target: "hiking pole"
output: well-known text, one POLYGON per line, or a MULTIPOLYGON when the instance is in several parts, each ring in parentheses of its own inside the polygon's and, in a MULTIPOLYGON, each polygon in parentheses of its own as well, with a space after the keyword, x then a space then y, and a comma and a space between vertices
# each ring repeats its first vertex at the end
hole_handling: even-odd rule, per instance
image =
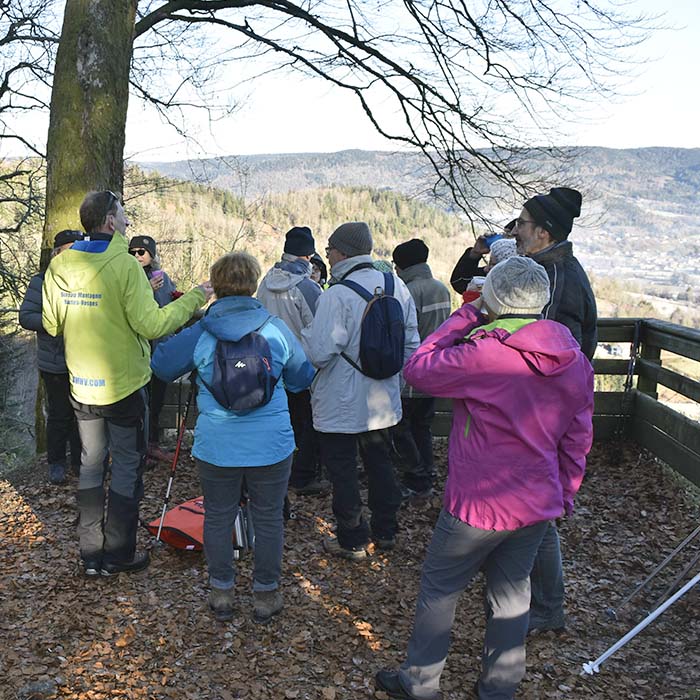
POLYGON ((700 559, 700 551, 693 558, 678 575, 665 591, 655 602, 652 607, 655 608, 667 597, 694 567, 700 559))
POLYGON ((700 533, 700 526, 699 526, 689 535, 654 569, 640 585, 636 588, 615 608, 607 608, 605 611, 606 616, 613 620, 617 619, 617 612, 623 608, 641 591, 648 585, 651 581, 676 555, 700 533))
POLYGON ((184 435, 196 384, 194 375, 190 375, 190 388, 185 407, 184 415, 182 415, 180 422, 177 441, 169 476, 164 503, 161 514, 156 540, 160 541, 163 524, 170 498, 171 490, 177 465, 179 458, 182 442, 184 435))
POLYGON ((700 573, 699 573, 673 596, 651 613, 642 621, 596 659, 583 664, 580 676, 585 674, 592 675, 600 671, 600 665, 651 623, 676 601, 697 584, 700 580, 700 573))

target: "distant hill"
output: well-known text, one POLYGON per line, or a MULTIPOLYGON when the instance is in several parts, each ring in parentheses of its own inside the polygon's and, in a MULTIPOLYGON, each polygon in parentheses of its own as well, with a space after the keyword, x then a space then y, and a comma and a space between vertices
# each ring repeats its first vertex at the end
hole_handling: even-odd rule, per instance
MULTIPOLYGON (((566 168, 566 184, 578 187, 584 194, 583 214, 572 234, 579 256, 588 268, 601 275, 616 275, 623 279, 639 279, 658 287, 700 286, 700 149, 651 148, 637 149, 590 148, 570 149, 573 158, 566 168)), ((141 168, 170 177, 204 183, 229 190, 250 199, 266 194, 275 194, 334 186, 356 186, 390 190, 410 196, 422 194, 430 183, 429 175, 415 155, 370 151, 351 150, 327 154, 314 153, 300 154, 260 155, 163 163, 139 163, 141 168)), ((494 211, 494 220, 505 220, 509 213, 494 211)))

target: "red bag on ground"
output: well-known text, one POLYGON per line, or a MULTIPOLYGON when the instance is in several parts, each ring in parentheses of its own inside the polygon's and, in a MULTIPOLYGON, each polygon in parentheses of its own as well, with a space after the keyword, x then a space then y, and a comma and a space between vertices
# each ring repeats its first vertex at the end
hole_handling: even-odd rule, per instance
MULTIPOLYGON (((176 548, 191 551, 203 551, 203 531, 205 510, 203 496, 185 502, 167 511, 164 518, 160 538, 164 542, 176 548)), ((243 500, 237 515, 233 532, 234 559, 238 559, 244 551, 254 548, 254 531, 252 521, 248 513, 247 502, 243 500)), ((145 526, 153 536, 157 536, 161 518, 157 518, 145 526)))
MULTIPOLYGON (((161 535, 161 540, 166 543, 178 549, 193 551, 201 551, 203 547, 204 501, 201 496, 176 506, 165 513, 161 535)), ((160 523, 160 517, 147 524, 146 527, 152 535, 157 536, 160 523)))

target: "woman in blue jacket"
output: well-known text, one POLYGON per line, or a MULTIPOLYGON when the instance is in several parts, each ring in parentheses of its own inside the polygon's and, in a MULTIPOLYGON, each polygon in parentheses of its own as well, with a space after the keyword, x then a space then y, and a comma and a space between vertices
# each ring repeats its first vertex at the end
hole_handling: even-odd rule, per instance
POLYGON ((283 506, 295 443, 288 410, 285 391, 298 392, 308 388, 315 373, 297 339, 279 318, 271 316, 254 297, 261 270, 256 258, 244 253, 228 253, 211 267, 211 281, 217 299, 204 318, 157 347, 152 358, 152 369, 162 380, 170 381, 192 370, 197 370, 198 412, 192 453, 198 468, 205 500, 204 546, 209 572, 210 587, 209 604, 217 619, 224 621, 233 618, 233 589, 235 578, 232 543, 234 522, 238 511, 242 482, 245 477, 256 538, 253 579, 254 620, 265 623, 284 607, 279 585, 283 544, 283 506), (272 376, 278 379, 268 402, 247 412, 230 412, 216 401, 210 389, 214 380, 214 362, 218 341, 237 342, 255 330, 263 336, 270 348, 272 376))

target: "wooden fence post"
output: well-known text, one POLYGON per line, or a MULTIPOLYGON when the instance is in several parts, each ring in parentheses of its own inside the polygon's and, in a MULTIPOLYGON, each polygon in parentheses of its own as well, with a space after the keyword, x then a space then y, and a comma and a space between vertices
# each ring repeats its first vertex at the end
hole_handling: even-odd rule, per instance
MULTIPOLYGON (((642 319, 641 345, 640 358, 661 366, 661 349, 658 345, 653 345, 647 342, 647 335, 646 331, 648 327, 646 320, 642 319)), ((641 392, 655 399, 658 398, 656 377, 652 378, 647 376, 639 376, 637 382, 637 389, 641 392)))

